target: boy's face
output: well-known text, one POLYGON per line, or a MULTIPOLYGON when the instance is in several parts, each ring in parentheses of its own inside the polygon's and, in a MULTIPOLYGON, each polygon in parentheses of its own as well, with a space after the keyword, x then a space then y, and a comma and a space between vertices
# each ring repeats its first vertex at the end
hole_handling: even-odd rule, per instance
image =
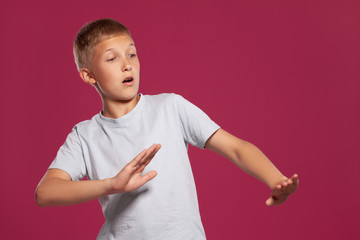
POLYGON ((140 66, 135 47, 134 42, 131 37, 125 34, 121 34, 110 38, 106 38, 98 43, 95 47, 92 64, 92 74, 95 81, 94 85, 98 90, 104 101, 128 101, 133 99, 137 94, 139 86, 139 74, 140 66))

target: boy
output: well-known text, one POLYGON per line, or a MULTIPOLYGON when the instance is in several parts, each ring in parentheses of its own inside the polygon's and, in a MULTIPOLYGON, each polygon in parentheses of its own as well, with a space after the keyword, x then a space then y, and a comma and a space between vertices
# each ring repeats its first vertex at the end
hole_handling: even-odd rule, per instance
POLYGON ((258 178, 272 189, 272 196, 265 202, 269 206, 280 204, 297 189, 298 179, 296 174, 290 178, 285 177, 276 168, 254 145, 235 137, 223 130, 198 108, 177 94, 162 94, 153 96, 138 94, 139 80, 139 63, 134 42, 128 30, 122 24, 110 19, 101 19, 88 24, 80 30, 74 42, 74 56, 81 77, 85 82, 94 86, 102 98, 103 110, 91 119, 77 124, 67 138, 36 190, 36 201, 39 206, 54 206, 75 204, 98 198, 106 219, 97 239, 173 239, 206 239, 199 213, 195 186, 187 153, 188 143, 201 148, 208 148, 224 156, 248 173, 258 178), (79 182, 85 175, 89 180, 79 182))

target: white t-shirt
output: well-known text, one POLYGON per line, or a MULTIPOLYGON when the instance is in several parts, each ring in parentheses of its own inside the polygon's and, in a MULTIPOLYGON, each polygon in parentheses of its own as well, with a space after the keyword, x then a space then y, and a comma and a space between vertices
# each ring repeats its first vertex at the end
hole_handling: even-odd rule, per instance
POLYGON ((105 218, 105 222, 99 234, 97 239, 165 240, 206 239, 200 216, 195 185, 187 152, 188 143, 203 149, 207 140, 219 127, 202 111, 179 95, 173 94, 141 95, 140 100, 132 111, 118 119, 105 118, 100 112, 90 120, 81 122, 74 127, 49 168, 57 168, 66 171, 74 181, 79 180, 86 176, 90 180, 104 179, 115 176, 123 167, 143 150, 155 143, 161 144, 161 148, 144 171, 156 170, 158 174, 155 178, 137 190, 128 193, 114 194, 99 198, 105 218))

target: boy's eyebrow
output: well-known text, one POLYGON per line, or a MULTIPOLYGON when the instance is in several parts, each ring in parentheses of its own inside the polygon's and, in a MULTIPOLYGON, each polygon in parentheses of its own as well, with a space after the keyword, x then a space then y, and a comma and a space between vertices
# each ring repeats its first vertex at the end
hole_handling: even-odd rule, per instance
MULTIPOLYGON (((111 50, 115 49, 115 47, 113 47, 106 49, 104 52, 104 53, 108 51, 113 51, 111 50)), ((134 43, 130 43, 127 48, 135 47, 135 44, 134 43)))

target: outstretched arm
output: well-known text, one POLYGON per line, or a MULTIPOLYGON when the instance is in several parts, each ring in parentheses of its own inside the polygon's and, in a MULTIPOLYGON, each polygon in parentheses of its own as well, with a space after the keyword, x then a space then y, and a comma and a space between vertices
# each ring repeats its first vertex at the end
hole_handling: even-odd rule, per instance
POLYGON ((62 206, 75 204, 92 200, 99 197, 111 194, 131 191, 140 187, 152 179, 158 174, 153 170, 142 176, 143 171, 153 158, 161 146, 158 144, 154 144, 149 148, 144 150, 123 168, 117 175, 112 178, 102 180, 72 181, 70 175, 64 171, 59 169, 52 169, 48 170, 36 189, 35 195, 37 206, 62 206))
POLYGON ((205 145, 205 147, 225 157, 249 174, 257 178, 266 184, 272 189, 272 193, 270 197, 266 202, 266 205, 271 206, 280 204, 284 202, 288 196, 296 191, 298 184, 298 176, 296 173, 290 178, 285 177, 269 160, 256 146, 246 141, 240 139, 221 129, 218 129, 208 140, 205 145))

